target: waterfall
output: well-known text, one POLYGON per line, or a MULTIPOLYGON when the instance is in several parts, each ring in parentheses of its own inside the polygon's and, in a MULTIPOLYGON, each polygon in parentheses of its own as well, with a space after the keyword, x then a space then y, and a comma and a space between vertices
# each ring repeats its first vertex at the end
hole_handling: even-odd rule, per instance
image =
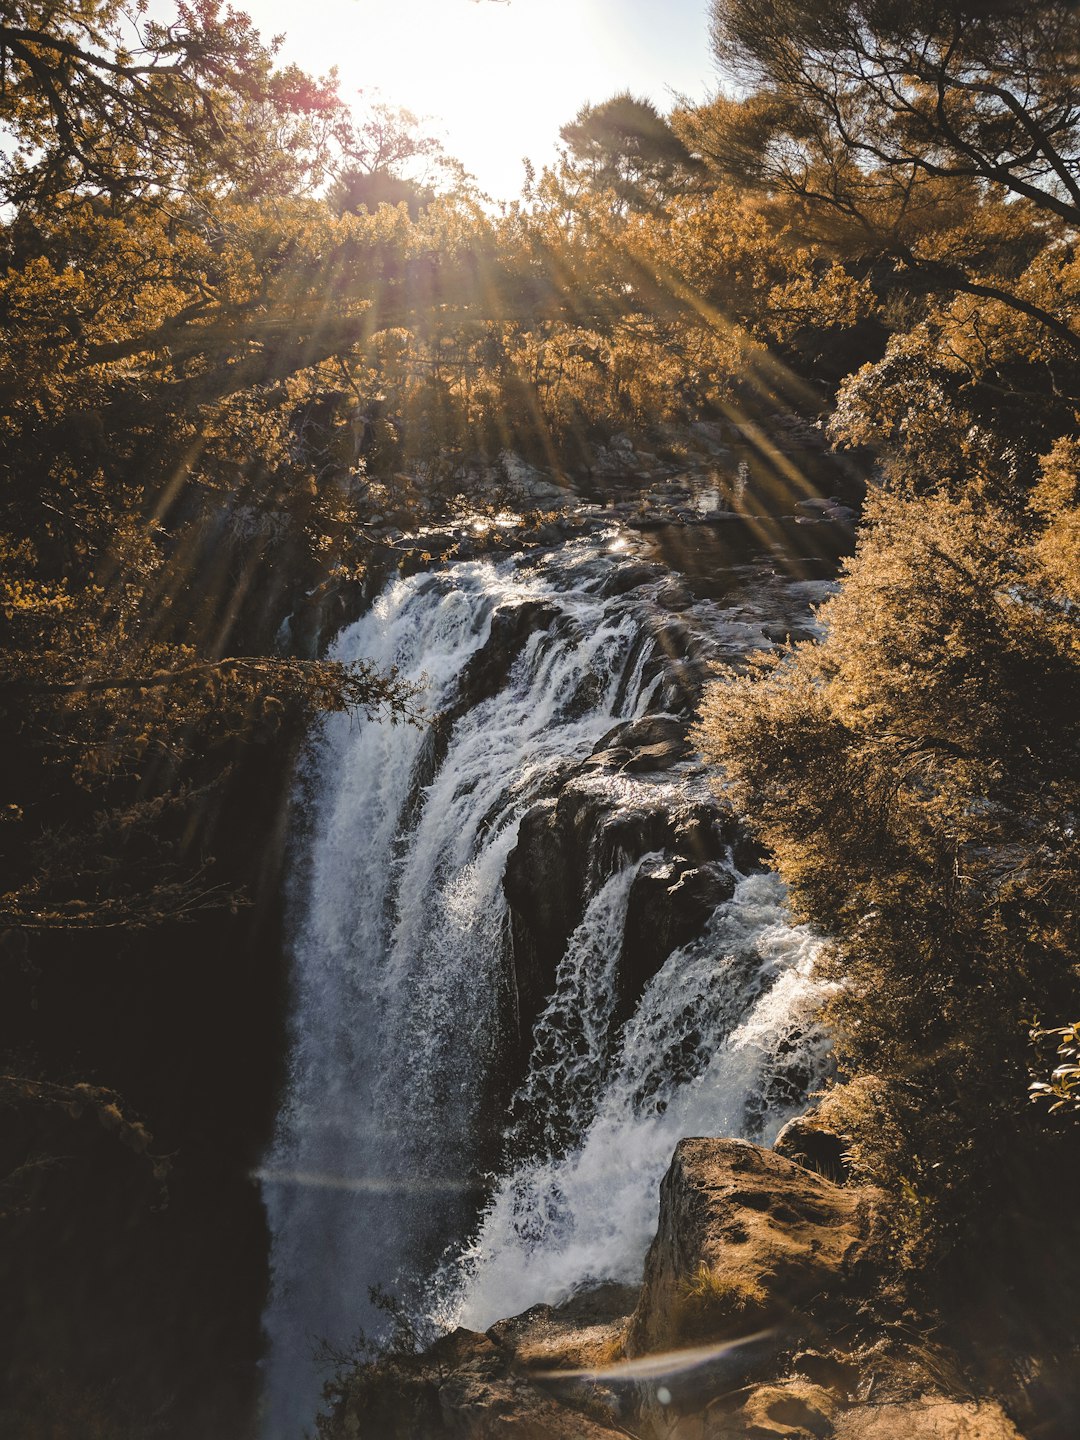
MULTIPOLYGON (((804 1097, 807 1086, 823 1073, 828 1043, 813 1022, 823 994, 812 972, 819 941, 806 927, 792 927, 783 907, 783 888, 774 875, 745 877, 698 941, 673 953, 649 985, 622 1036, 618 1052, 594 1107, 587 1088, 580 1103, 581 1137, 567 1152, 530 1156, 502 1180, 470 1245, 440 1272, 437 1315, 442 1324, 482 1329, 537 1302, 556 1302, 589 1280, 639 1281, 642 1260, 656 1227, 658 1187, 678 1140, 687 1135, 728 1134, 769 1142, 804 1097)), ((563 1105, 578 1106, 578 1091, 562 1087, 557 1095, 563 1105)), ((539 1091, 539 1072, 522 1088, 539 1091)), ((562 1078, 572 1086, 574 1071, 568 1065, 562 1078)), ((574 982, 561 974, 568 997, 574 982)))
MULTIPOLYGON (((635 1278, 656 1221, 656 1186, 678 1137, 692 1132, 770 1136, 823 1066, 823 1042, 812 1021, 821 994, 812 974, 816 938, 788 920, 775 876, 745 875, 698 936, 674 951, 646 985, 625 1025, 617 1014, 618 970, 632 888, 649 855, 615 855, 606 873, 597 872, 533 1032, 515 1094, 506 1089, 517 1002, 504 874, 523 816, 587 759, 616 724, 634 721, 662 702, 665 659, 650 637, 649 592, 605 584, 618 561, 592 539, 568 545, 545 561, 470 562, 392 582, 370 612, 339 635, 335 658, 365 657, 423 685, 427 709, 440 719, 427 730, 332 715, 318 729, 298 780, 290 898, 292 969, 290 1057, 284 1104, 261 1178, 272 1242, 272 1286, 266 1314, 265 1440, 297 1436, 314 1411, 319 1391, 310 1356, 317 1338, 341 1346, 376 1319, 366 1301, 369 1286, 384 1285, 439 1323, 485 1324, 540 1300, 555 1299, 589 1277, 635 1278), (512 654, 493 654, 505 630, 512 654)), ((638 781, 602 772, 589 778, 617 806, 638 781)), ((692 777, 668 774, 650 793, 678 795, 692 777)))

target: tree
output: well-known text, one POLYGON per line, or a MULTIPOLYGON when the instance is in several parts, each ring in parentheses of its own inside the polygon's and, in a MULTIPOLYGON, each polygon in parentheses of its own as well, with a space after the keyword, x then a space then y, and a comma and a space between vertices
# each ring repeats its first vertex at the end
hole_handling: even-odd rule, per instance
POLYGON ((246 16, 213 0, 179 0, 175 21, 166 23, 126 9, 122 0, 11 0, 0 23, 0 125, 14 141, 0 159, 0 196, 14 205, 39 204, 65 192, 85 191, 107 195, 115 202, 123 196, 171 195, 176 189, 241 183, 260 191, 294 183, 304 165, 317 165, 320 124, 341 125, 344 111, 332 83, 316 83, 294 67, 274 68, 274 48, 263 44, 246 16))
POLYGON ((891 0, 765 5, 755 0, 714 0, 713 47, 721 65, 744 89, 740 97, 721 97, 685 122, 682 132, 723 170, 797 199, 811 215, 827 215, 870 248, 920 272, 936 287, 996 300, 1045 325, 1064 346, 1080 351, 1080 339, 1071 320, 1032 300, 1016 277, 1038 236, 1065 241, 1080 217, 1080 17, 1068 0, 997 0, 991 5, 955 0, 898 4, 891 0), (1022 255, 1018 266, 999 243, 990 262, 980 238, 988 212, 994 229, 1010 228, 1022 255))
POLYGON ((713 0, 712 35, 717 60, 734 76, 755 88, 747 107, 761 122, 770 142, 758 160, 767 174, 790 186, 814 186, 814 166, 834 162, 828 173, 854 187, 857 177, 840 166, 845 158, 856 158, 868 171, 892 174, 902 191, 916 174, 996 185, 1073 225, 1080 219, 1080 105, 1077 82, 1080 65, 1080 20, 1069 0, 993 0, 990 4, 961 0, 854 0, 816 0, 807 6, 791 0, 765 5, 756 0, 713 0))
POLYGON ((1080 632, 1072 600, 1010 515, 976 497, 901 498, 883 493, 874 499, 856 557, 847 564, 841 591, 819 611, 824 637, 718 685, 707 699, 701 736, 740 805, 774 855, 798 910, 835 937, 834 973, 841 984, 830 1005, 842 1071, 861 1084, 835 1094, 863 1171, 896 1197, 899 1235, 916 1265, 992 1233, 983 1209, 999 1213, 1015 1176, 1036 1194, 1061 1161, 1053 1143, 1021 1103, 1028 1076, 1030 1016, 1077 1013, 1080 847, 1071 821, 1080 806, 1080 632))
POLYGON ((575 167, 586 179, 590 191, 610 191, 622 206, 642 210, 655 209, 693 184, 701 167, 676 132, 650 101, 623 92, 598 105, 584 104, 573 121, 562 126, 560 133, 575 167))

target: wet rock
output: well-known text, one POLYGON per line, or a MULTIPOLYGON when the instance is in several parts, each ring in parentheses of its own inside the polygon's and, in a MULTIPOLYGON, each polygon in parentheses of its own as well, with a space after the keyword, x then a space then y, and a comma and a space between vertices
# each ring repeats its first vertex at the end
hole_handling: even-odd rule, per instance
POLYGON ((812 498, 798 501, 796 507, 802 514, 796 523, 806 523, 807 519, 815 518, 836 523, 851 524, 857 519, 854 509, 835 497, 829 498, 812 498))
POLYGON ((856 1296, 871 1252, 875 1191, 839 1187, 780 1156, 745 1141, 697 1138, 680 1141, 661 1187, 659 1229, 647 1256, 642 1294, 628 1335, 627 1354, 638 1355, 707 1340, 730 1340, 769 1328, 780 1336, 836 1322, 856 1296))
POLYGON ((599 742, 590 759, 590 764, 631 773, 640 773, 667 769, 694 752, 686 736, 686 724, 673 717, 664 715, 646 716, 631 724, 617 727, 599 742))
POLYGON ((393 1356, 359 1370, 349 1379, 320 1432, 336 1440, 598 1440, 626 1432, 604 1418, 603 1411, 584 1390, 575 1395, 576 1404, 557 1399, 530 1380, 512 1351, 488 1335, 457 1328, 419 1356, 393 1356), (598 1413, 584 1413, 586 1406, 598 1413))
POLYGON ((725 421, 700 419, 690 423, 689 428, 691 434, 707 439, 722 442, 728 437, 729 427, 725 421))
POLYGON ((640 1287, 608 1282, 585 1289, 559 1305, 540 1304, 515 1317, 500 1321, 487 1332, 490 1338, 511 1351, 518 1361, 532 1369, 554 1369, 608 1366, 621 1352, 623 1339, 638 1298, 640 1287))
POLYGON ((603 582, 599 592, 603 597, 621 595, 662 578, 666 572, 661 565, 647 562, 619 565, 611 570, 603 582))
POLYGON ((736 881, 730 870, 718 863, 696 867, 681 857, 643 861, 631 887, 623 942, 618 964, 616 1023, 623 1023, 632 1013, 645 987, 671 953, 703 931, 714 910, 733 895, 736 881))
POLYGON ((496 609, 492 616, 489 637, 481 649, 470 658, 463 672, 455 711, 463 713, 496 694, 505 685, 513 664, 532 633, 550 628, 561 612, 553 603, 537 600, 496 609))
POLYGON ((648 717, 632 726, 617 727, 601 743, 610 746, 556 781, 558 792, 534 805, 521 820, 517 841, 506 862, 503 881, 511 922, 514 1010, 508 1022, 516 1034, 520 1053, 509 1066, 508 1085, 526 1064, 533 1027, 546 1002, 569 937, 583 918, 586 900, 613 872, 651 852, 661 852, 674 868, 660 886, 665 894, 632 900, 627 922, 626 975, 619 981, 624 1003, 630 1003, 673 948, 691 937, 708 921, 711 906, 729 897, 734 884, 726 863, 733 852, 746 867, 753 868, 759 854, 730 810, 702 798, 673 806, 669 789, 643 787, 638 803, 628 804, 625 797, 590 779, 638 750, 618 748, 627 729, 636 731, 637 738, 676 743, 682 730, 651 726, 670 717, 648 717))
POLYGON ((322 653, 329 639, 346 624, 365 609, 383 582, 384 573, 380 568, 371 584, 333 578, 325 581, 299 600, 286 625, 290 653, 304 658, 314 658, 322 653))
POLYGON ((549 798, 532 807, 521 820, 517 842, 506 863, 502 885, 510 908, 516 1002, 516 1023, 519 1045, 526 1045, 545 1002, 556 969, 572 931, 580 921, 583 908, 583 877, 576 845, 568 846, 569 828, 559 823, 557 798, 549 798))
POLYGON ((460 717, 476 705, 498 693, 506 681, 513 664, 532 632, 549 626, 559 614, 558 609, 543 600, 495 610, 492 617, 489 637, 483 646, 470 657, 463 671, 456 703, 432 716, 426 729, 420 753, 415 764, 410 792, 403 810, 404 817, 417 816, 426 786, 430 784, 446 756, 453 728, 460 717))
POLYGON ((692 593, 686 585, 677 579, 671 579, 660 588, 655 597, 656 603, 663 608, 676 611, 681 611, 690 607, 695 602, 692 593))

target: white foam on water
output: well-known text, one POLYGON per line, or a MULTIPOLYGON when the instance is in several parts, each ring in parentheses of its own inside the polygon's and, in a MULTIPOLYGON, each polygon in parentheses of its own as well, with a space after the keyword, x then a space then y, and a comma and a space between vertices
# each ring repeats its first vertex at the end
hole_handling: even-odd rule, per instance
MULTIPOLYGON (((569 943, 533 1037, 532 1059, 514 1102, 501 1176, 486 1175, 498 1140, 490 1105, 513 971, 503 875, 523 815, 618 722, 643 715, 662 682, 649 635, 655 624, 641 595, 601 598, 596 542, 563 550, 542 564, 474 562, 391 582, 370 613, 342 633, 331 652, 338 659, 364 658, 425 684, 428 709, 458 716, 441 730, 437 765, 430 732, 337 715, 320 725, 300 776, 290 896, 292 985, 288 1078, 275 1136, 259 1172, 271 1235, 272 1288, 267 1307, 263 1440, 294 1440, 315 1413, 319 1386, 309 1355, 316 1337, 344 1346, 372 1318, 367 1287, 387 1285, 430 1310, 436 1323, 484 1326, 542 1300, 557 1300, 589 1278, 637 1279, 656 1222, 658 1184, 678 1140, 688 1134, 750 1135, 768 1140, 827 1064, 825 1042, 813 1019, 823 991, 812 973, 818 938, 789 919, 780 882, 771 875, 744 876, 697 940, 670 955, 619 1028, 618 963, 638 860, 599 880, 569 943), (544 607, 498 691, 466 708, 458 692, 461 673, 489 639, 496 611, 538 602, 544 607)), ((598 771, 580 783, 602 789, 607 809, 701 797, 701 777, 685 762, 656 779, 598 771)))
MULTIPOLYGON (((659 1184, 678 1140, 688 1135, 753 1135, 768 1144, 802 1098, 782 1075, 820 1079, 828 1063, 828 1042, 814 1021, 824 993, 812 970, 821 941, 810 929, 790 923, 780 880, 766 873, 741 879, 732 900, 720 908, 701 940, 673 953, 648 986, 623 1034, 609 1080, 583 1127, 582 1139, 566 1154, 529 1158, 503 1178, 469 1247, 442 1270, 436 1317, 441 1324, 482 1329, 535 1303, 557 1303, 588 1279, 639 1280, 645 1252, 656 1228, 659 1184)), ((562 1105, 576 1105, 577 1092, 560 1096, 562 1105)))

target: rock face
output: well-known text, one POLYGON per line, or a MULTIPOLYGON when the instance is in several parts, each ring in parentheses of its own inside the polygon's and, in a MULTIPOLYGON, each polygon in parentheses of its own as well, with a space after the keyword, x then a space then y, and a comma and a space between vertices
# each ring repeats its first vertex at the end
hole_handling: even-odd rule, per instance
POLYGON ((867 1316, 879 1280, 874 1255, 878 1192, 840 1185, 748 1141, 691 1138, 680 1142, 662 1186, 659 1229, 646 1262, 643 1287, 600 1284, 557 1306, 539 1305, 480 1334, 458 1329, 420 1355, 392 1356, 356 1371, 342 1386, 320 1433, 337 1440, 600 1440, 619 1433, 645 1440, 1023 1440, 996 1400, 968 1396, 950 1353, 906 1339, 867 1316), (942 1380, 952 1370, 959 1395, 943 1392, 942 1380))
POLYGON ((941 1395, 924 1395, 913 1401, 856 1407, 839 1416, 833 1432, 836 1440, 917 1440, 1021 1440, 1019 1433, 999 1405, 992 1401, 960 1401, 941 1395))
POLYGON ((628 1016, 645 985, 671 951, 701 931, 716 905, 729 898, 734 890, 732 863, 745 874, 760 866, 759 855, 733 814, 707 793, 673 802, 671 790, 663 783, 678 746, 685 746, 686 725, 660 716, 666 729, 652 728, 641 722, 616 728, 581 766, 559 778, 558 794, 538 801, 524 816, 504 871, 503 885, 510 912, 516 1009, 514 1023, 524 1062, 534 1024, 552 990, 555 973, 573 931, 582 920, 587 899, 617 869, 655 851, 660 858, 643 867, 632 892, 619 968, 618 1018, 628 1016), (616 771, 642 776, 652 769, 657 779, 645 778, 630 801, 599 781, 616 771), (634 767, 623 764, 625 757, 655 748, 665 752, 634 767))
POLYGON ((1018 1432, 996 1401, 960 1401, 945 1395, 932 1394, 896 1403, 845 1407, 828 1388, 790 1380, 753 1387, 739 1405, 714 1407, 713 1415, 681 1417, 658 1430, 674 1440, 1022 1440, 1018 1432))
POLYGON ((639 1296, 639 1287, 607 1282, 577 1294, 559 1306, 539 1304, 518 1316, 497 1322, 487 1333, 495 1341, 512 1352, 517 1360, 531 1370, 544 1372, 587 1367, 603 1368, 616 1356, 621 1356, 626 1329, 639 1296))
POLYGON ((777 1136, 773 1146, 774 1152, 804 1167, 839 1183, 846 1179, 849 1168, 846 1155, 847 1143, 844 1137, 834 1132, 812 1110, 803 1115, 794 1117, 784 1125, 777 1136))
POLYGON ((605 1363, 618 1344, 637 1291, 607 1284, 560 1307, 542 1305, 493 1327, 487 1334, 457 1328, 420 1355, 394 1356, 357 1371, 341 1389, 327 1419, 328 1433, 341 1440, 602 1440, 613 1435, 626 1435, 592 1388, 571 1377, 560 1383, 554 1371, 605 1363))
POLYGON ((661 1187, 659 1228, 646 1260, 643 1291, 628 1334, 627 1353, 632 1357, 705 1340, 729 1340, 769 1328, 787 1336, 817 1328, 853 1292, 869 1255, 874 1193, 842 1188, 782 1157, 745 1141, 701 1138, 681 1140, 661 1187))

